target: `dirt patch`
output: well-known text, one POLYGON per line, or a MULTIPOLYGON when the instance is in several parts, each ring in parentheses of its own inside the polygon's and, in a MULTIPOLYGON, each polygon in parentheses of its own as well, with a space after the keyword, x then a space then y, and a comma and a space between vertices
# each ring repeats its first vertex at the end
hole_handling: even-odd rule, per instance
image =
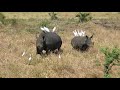
POLYGON ((120 30, 120 20, 116 20, 104 19, 99 19, 91 21, 96 24, 97 24, 109 29, 120 30))

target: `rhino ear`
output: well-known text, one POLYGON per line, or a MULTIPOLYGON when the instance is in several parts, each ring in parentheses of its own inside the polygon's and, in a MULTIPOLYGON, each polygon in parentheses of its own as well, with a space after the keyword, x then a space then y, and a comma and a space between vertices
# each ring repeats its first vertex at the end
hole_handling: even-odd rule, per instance
POLYGON ((92 36, 96 34, 94 32, 93 34, 90 38, 92 38, 94 37, 92 36))
POLYGON ((88 38, 88 36, 86 35, 87 40, 88 38))
POLYGON ((89 38, 93 38, 94 33, 93 35, 89 38))

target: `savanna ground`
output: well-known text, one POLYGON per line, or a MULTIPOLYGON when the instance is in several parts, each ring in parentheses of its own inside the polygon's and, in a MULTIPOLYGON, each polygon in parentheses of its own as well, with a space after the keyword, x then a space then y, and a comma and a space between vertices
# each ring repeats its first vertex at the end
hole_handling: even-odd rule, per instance
MULTIPOLYGON (((4 12, 3 14, 5 15, 7 19, 14 19, 15 23, 14 25, 8 24, 6 25, 0 24, 0 77, 3 78, 103 78, 104 76, 104 65, 103 67, 104 61, 104 54, 100 52, 100 48, 103 47, 109 47, 111 48, 117 45, 119 48, 120 46, 120 13, 116 12, 91 12, 92 18, 93 16, 93 20, 86 23, 77 23, 78 19, 75 16, 77 12, 58 12, 57 11, 59 20, 50 20, 50 17, 47 12, 4 12), (51 54, 45 57, 41 57, 40 55, 36 55, 36 33, 37 33, 41 32, 40 27, 45 24, 48 27, 52 29, 55 25, 57 27, 56 31, 61 37, 63 41, 62 48, 63 52, 60 59, 58 56, 59 55, 51 54), (94 45, 88 52, 82 53, 72 49, 71 44, 71 40, 74 36, 72 32, 72 31, 76 29, 81 29, 85 31, 88 36, 91 36, 94 32, 95 34, 93 38, 94 45), (28 59, 30 56, 30 53, 32 58, 30 62, 28 59), (23 57, 22 54, 25 50, 26 53, 23 57)), ((118 66, 114 66, 110 72, 111 76, 116 78, 120 78, 120 67, 118 66)))

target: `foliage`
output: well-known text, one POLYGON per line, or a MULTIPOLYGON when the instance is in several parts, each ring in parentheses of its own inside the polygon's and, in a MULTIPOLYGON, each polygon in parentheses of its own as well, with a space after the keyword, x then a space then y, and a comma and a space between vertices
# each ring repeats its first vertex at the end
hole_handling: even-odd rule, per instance
POLYGON ((75 16, 78 17, 80 23, 81 21, 81 23, 86 22, 92 20, 92 16, 90 16, 90 13, 86 13, 80 12, 75 16))
POLYGON ((4 21, 4 25, 9 25, 7 24, 16 25, 17 23, 17 19, 5 19, 4 21))
POLYGON ((4 23, 5 18, 4 14, 0 13, 0 21, 3 25, 4 23))
POLYGON ((12 25, 16 25, 17 24, 17 20, 15 19, 11 19, 11 23, 12 25))
POLYGON ((5 19, 7 18, 3 15, 5 14, 0 13, 0 22, 5 25, 11 24, 12 25, 16 25, 17 24, 17 20, 15 19, 5 19))
POLYGON ((54 12, 50 12, 49 15, 51 18, 51 20, 55 20, 58 19, 57 15, 58 14, 54 12))
POLYGON ((50 22, 49 20, 45 19, 41 21, 39 25, 39 26, 44 27, 44 26, 47 27, 49 26, 50 22))
POLYGON ((119 63, 120 59, 120 49, 116 47, 114 47, 114 49, 113 47, 111 51, 109 48, 101 48, 101 52, 104 53, 105 57, 104 70, 104 75, 105 77, 109 77, 110 75, 109 76, 109 71, 110 71, 113 65, 120 65, 119 63))

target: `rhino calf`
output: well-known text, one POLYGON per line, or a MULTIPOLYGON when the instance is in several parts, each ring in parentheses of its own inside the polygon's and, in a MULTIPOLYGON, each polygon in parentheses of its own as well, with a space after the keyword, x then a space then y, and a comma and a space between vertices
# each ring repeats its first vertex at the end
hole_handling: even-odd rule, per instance
POLYGON ((93 45, 93 43, 91 39, 93 38, 93 34, 91 37, 86 36, 88 35, 84 36, 81 36, 77 35, 71 40, 71 44, 74 49, 82 51, 85 51, 89 49, 89 47, 93 45))

